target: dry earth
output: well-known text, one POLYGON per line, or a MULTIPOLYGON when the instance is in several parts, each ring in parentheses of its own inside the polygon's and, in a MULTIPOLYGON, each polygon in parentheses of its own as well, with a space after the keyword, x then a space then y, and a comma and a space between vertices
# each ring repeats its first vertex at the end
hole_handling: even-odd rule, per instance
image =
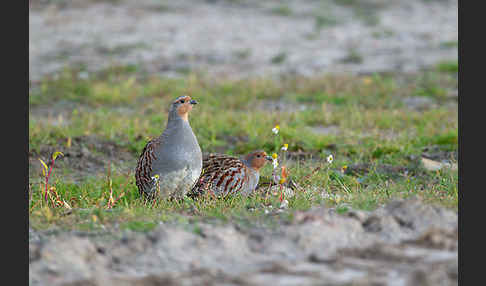
POLYGON ((45 75, 53 74, 68 65, 84 65, 88 71, 94 71, 113 65, 134 65, 145 72, 175 75, 192 70, 201 70, 212 75, 234 77, 293 73, 307 75, 323 72, 349 72, 368 73, 384 71, 403 72, 415 71, 434 64, 441 60, 457 60, 458 20, 458 3, 452 0, 421 0, 399 1, 376 0, 332 1, 245 1, 241 0, 171 1, 69 1, 57 0, 32 4, 29 16, 29 65, 30 79, 35 82, 45 75), (352 3, 347 5, 335 3, 352 3))
POLYGON ((281 224, 275 229, 256 227, 242 227, 232 224, 198 223, 196 232, 189 227, 173 224, 161 224, 151 232, 141 233, 127 231, 114 233, 43 233, 29 230, 29 277, 31 285, 457 285, 458 269, 458 227, 457 214, 452 211, 423 204, 415 200, 397 200, 372 212, 351 211, 344 215, 335 214, 334 209, 319 207, 303 212, 297 212, 292 223, 281 224))

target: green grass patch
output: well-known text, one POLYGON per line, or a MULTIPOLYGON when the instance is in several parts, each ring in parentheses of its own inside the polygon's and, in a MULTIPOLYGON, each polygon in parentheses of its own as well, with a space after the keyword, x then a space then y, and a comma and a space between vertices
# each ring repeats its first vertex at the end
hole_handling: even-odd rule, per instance
POLYGON ((293 13, 291 9, 288 5, 283 4, 281 5, 280 5, 271 9, 270 12, 273 14, 281 16, 291 16, 293 13))
MULTIPOLYGON (((43 177, 35 177, 36 183, 30 186, 29 201, 29 214, 31 226, 38 229, 58 228, 83 230, 122 229, 148 232, 161 222, 186 224, 202 220, 235 221, 242 225, 263 224, 272 227, 282 222, 277 219, 291 220, 293 212, 324 204, 343 214, 351 208, 370 210, 396 197, 418 196, 428 202, 457 209, 457 171, 445 170, 427 173, 413 157, 419 158, 424 147, 438 146, 445 152, 457 152, 458 140, 457 105, 446 104, 424 111, 409 110, 402 104, 402 97, 416 95, 440 98, 439 103, 449 103, 444 91, 457 87, 457 79, 444 69, 429 71, 404 79, 397 75, 317 75, 311 78, 291 77, 274 80, 265 77, 240 80, 211 80, 195 73, 183 78, 168 78, 153 76, 138 78, 135 67, 108 68, 98 75, 79 77, 81 71, 66 70, 56 78, 46 78, 29 93, 29 149, 33 163, 38 165, 39 150, 46 147, 56 150, 65 150, 68 139, 91 137, 123 147, 136 159, 150 137, 159 136, 165 126, 169 104, 179 95, 189 94, 199 102, 190 115, 190 122, 203 151, 241 155, 256 149, 263 149, 269 153, 278 152, 285 142, 293 159, 280 163, 288 166, 291 176, 303 188, 289 200, 288 209, 277 216, 268 214, 280 207, 279 194, 266 197, 261 194, 246 198, 239 196, 217 200, 158 201, 148 205, 138 195, 133 176, 114 170, 112 174, 95 174, 73 181, 69 176, 78 172, 62 162, 57 163, 48 185, 54 188, 51 196, 60 202, 59 207, 47 206, 44 199, 43 177), (348 174, 341 171, 344 167, 364 163, 372 165, 366 172, 348 174), (301 109, 272 108, 281 101, 290 106, 302 105, 301 109), (331 166, 325 162, 331 153, 335 159, 331 166), (278 136, 271 131, 276 124, 281 127, 278 136), (119 199, 113 204, 110 198, 119 199), (64 202, 72 208, 63 207, 64 202), (405 168, 408 172, 396 171, 405 168)), ((85 145, 100 163, 112 159, 104 150, 85 145)), ((262 181, 268 181, 272 172, 271 166, 266 166, 261 173, 262 181)), ((197 225, 191 225, 191 231, 198 233, 197 225)))
POLYGON ((436 69, 440 72, 457 73, 459 68, 458 63, 457 61, 445 61, 438 63, 436 69))

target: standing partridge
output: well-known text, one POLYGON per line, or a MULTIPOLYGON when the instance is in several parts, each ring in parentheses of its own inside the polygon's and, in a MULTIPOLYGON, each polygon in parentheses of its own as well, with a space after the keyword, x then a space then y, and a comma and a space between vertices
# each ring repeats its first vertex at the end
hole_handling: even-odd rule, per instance
POLYGON ((267 160, 272 162, 272 157, 268 156, 264 151, 256 151, 246 155, 240 159, 231 156, 220 154, 210 154, 203 159, 203 170, 201 175, 189 194, 190 197, 196 197, 205 193, 208 191, 212 192, 217 196, 225 196, 229 194, 240 193, 246 196, 256 189, 259 179, 259 171, 265 164, 267 160))
POLYGON ((144 148, 139 158, 135 172, 136 184, 141 195, 145 195, 151 199, 158 195, 162 198, 169 197, 175 197, 179 198, 185 195, 193 186, 200 175, 202 168, 202 153, 196 137, 193 132, 188 120, 188 114, 197 102, 188 96, 180 96, 171 104, 166 128, 160 136, 149 141, 144 148))

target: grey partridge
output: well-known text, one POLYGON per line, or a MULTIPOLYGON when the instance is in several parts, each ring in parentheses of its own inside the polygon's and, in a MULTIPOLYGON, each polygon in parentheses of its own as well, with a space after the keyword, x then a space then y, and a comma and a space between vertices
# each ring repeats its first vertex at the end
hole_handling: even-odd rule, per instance
POLYGON ((168 117, 166 128, 160 136, 149 141, 144 148, 138 160, 135 172, 136 184, 140 194, 150 198, 158 196, 162 198, 172 197, 179 198, 185 195, 193 186, 200 175, 202 168, 202 153, 196 137, 189 123, 188 118, 189 113, 197 102, 188 96, 179 96, 171 105, 168 117))
POLYGON ((268 156, 264 151, 254 151, 240 159, 228 155, 220 154, 210 154, 203 159, 203 170, 201 175, 192 189, 188 196, 195 198, 209 191, 213 193, 217 196, 225 196, 231 194, 240 193, 244 195, 248 195, 255 190, 259 180, 259 170, 265 165, 266 161, 272 161, 272 157, 268 156))

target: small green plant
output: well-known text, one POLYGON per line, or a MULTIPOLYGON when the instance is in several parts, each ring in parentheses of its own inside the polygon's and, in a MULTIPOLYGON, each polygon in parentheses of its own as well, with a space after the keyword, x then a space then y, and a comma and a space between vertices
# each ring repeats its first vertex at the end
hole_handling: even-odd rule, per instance
POLYGON ((445 41, 440 44, 441 47, 446 48, 453 48, 458 47, 458 41, 445 41))
POLYGON ((284 62, 287 57, 287 54, 284 52, 282 52, 278 54, 273 57, 272 56, 271 63, 276 64, 280 64, 284 62))
POLYGON ((339 23, 338 22, 334 17, 327 15, 323 14, 319 14, 315 16, 315 28, 318 32, 319 31, 324 27, 333 26, 339 23))
POLYGON ((457 61, 443 61, 438 64, 437 65, 437 70, 440 72, 457 73, 459 68, 458 63, 457 61))
POLYGON ((363 62, 363 56, 355 49, 353 48, 348 51, 348 55, 341 60, 344 63, 353 63, 358 64, 363 62))
POLYGON ((290 7, 287 5, 280 5, 270 10, 272 14, 283 16, 288 16, 292 15, 292 11, 290 7))
POLYGON ((251 49, 242 49, 234 52, 234 55, 239 59, 243 60, 249 58, 251 54, 251 49))
POLYGON ((49 179, 51 175, 54 165, 54 163, 56 159, 59 155, 63 156, 64 154, 58 151, 53 153, 51 157, 50 168, 48 168, 47 164, 41 159, 39 157, 40 164, 41 162, 42 171, 45 181, 44 200, 48 207, 49 205, 49 198, 50 198, 54 207, 59 206, 66 206, 70 208, 68 204, 64 201, 61 200, 56 191, 55 187, 49 187, 49 179), (50 196, 51 192, 55 197, 53 198, 50 196))
POLYGON ((118 201, 124 196, 124 192, 121 192, 115 199, 113 196, 113 192, 112 181, 113 180, 109 179, 109 192, 108 201, 106 207, 108 209, 109 209, 113 208, 118 201))

